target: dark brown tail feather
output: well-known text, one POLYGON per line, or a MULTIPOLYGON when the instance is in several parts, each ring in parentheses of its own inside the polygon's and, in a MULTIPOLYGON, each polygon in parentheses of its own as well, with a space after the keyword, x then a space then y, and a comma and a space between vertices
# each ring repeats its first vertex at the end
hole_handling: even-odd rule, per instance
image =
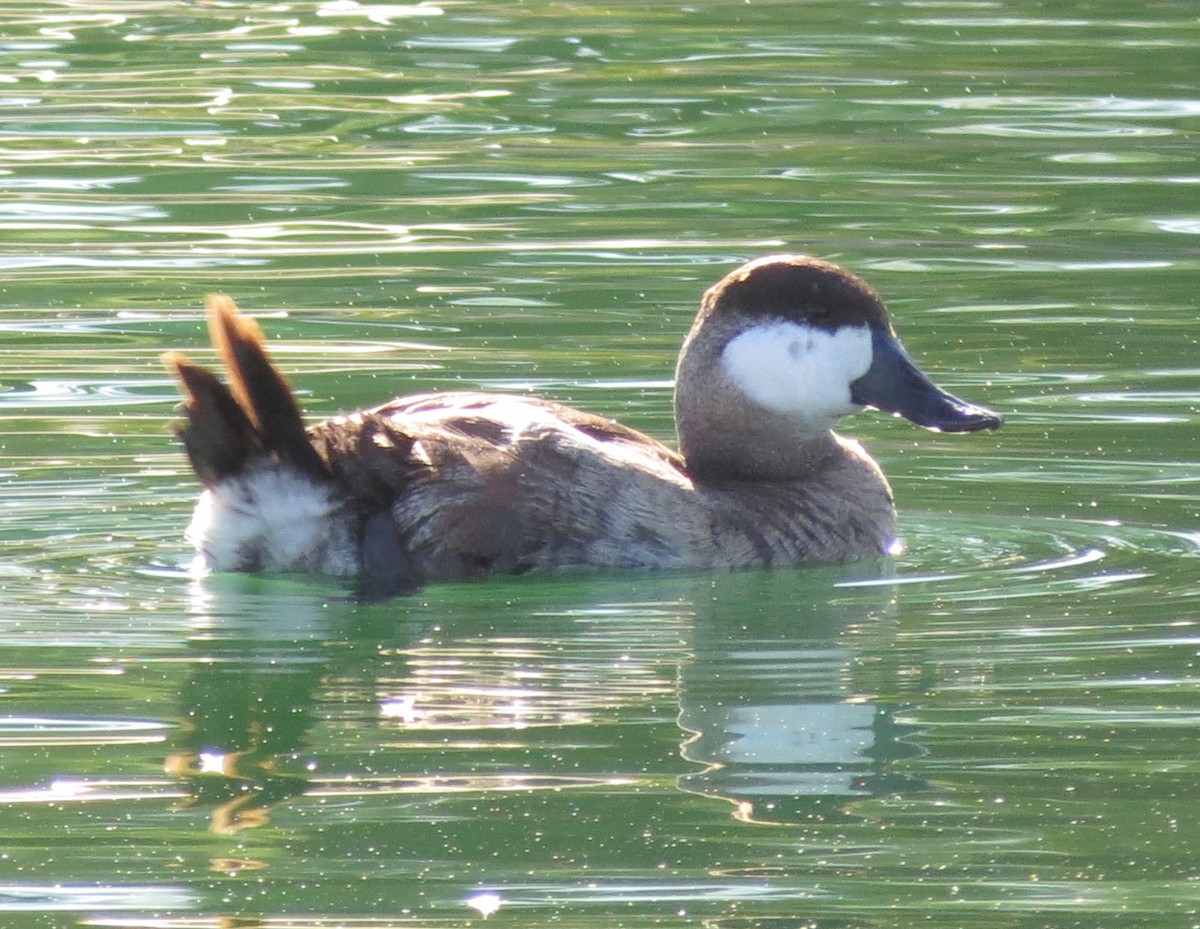
POLYGON ((184 412, 187 418, 176 430, 185 448, 194 470, 203 485, 208 486, 241 471, 249 458, 263 450, 255 428, 228 388, 208 370, 189 361, 178 353, 170 352, 163 355, 163 361, 179 378, 185 394, 184 412))
POLYGON ((230 385, 227 389, 210 372, 175 354, 163 358, 179 377, 187 395, 188 423, 179 431, 198 476, 205 485, 239 470, 254 452, 265 452, 317 478, 328 478, 328 471, 308 439, 301 414, 286 378, 273 366, 265 351, 263 335, 255 320, 241 316, 232 299, 219 293, 206 299, 211 340, 228 368, 230 385))

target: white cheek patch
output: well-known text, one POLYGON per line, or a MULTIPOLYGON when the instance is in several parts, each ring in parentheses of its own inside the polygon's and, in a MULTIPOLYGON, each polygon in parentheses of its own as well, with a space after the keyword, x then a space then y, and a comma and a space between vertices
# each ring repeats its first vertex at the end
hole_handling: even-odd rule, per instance
POLYGON ((862 409, 851 401, 850 384, 868 371, 872 361, 872 336, 868 326, 845 326, 832 332, 797 322, 779 320, 752 327, 731 340, 722 353, 722 364, 726 375, 755 405, 811 424, 815 430, 828 430, 840 417, 862 409))

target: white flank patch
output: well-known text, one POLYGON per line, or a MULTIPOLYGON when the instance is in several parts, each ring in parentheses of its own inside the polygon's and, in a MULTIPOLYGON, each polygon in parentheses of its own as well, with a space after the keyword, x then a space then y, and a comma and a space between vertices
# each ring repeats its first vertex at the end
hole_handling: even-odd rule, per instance
POLYGON ((322 548, 330 542, 338 506, 330 489, 287 467, 270 465, 229 478, 202 492, 185 536, 201 554, 211 569, 218 571, 257 570, 319 569, 323 567, 322 548))
POLYGON ((832 332, 792 321, 777 320, 753 327, 733 338, 723 351, 722 362, 726 374, 752 402, 768 410, 786 415, 811 426, 813 432, 827 431, 842 417, 863 408, 851 401, 850 384, 866 373, 872 362, 872 336, 868 326, 845 326, 832 332))

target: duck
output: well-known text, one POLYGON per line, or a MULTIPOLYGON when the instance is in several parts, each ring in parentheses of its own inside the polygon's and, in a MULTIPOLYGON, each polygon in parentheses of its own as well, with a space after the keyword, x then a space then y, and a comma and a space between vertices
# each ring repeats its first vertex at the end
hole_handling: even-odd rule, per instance
POLYGON ((840 419, 868 407, 905 418, 924 428, 953 434, 998 429, 1003 417, 946 392, 923 373, 899 341, 882 299, 868 284, 836 263, 805 255, 783 254, 751 259, 707 289, 678 355, 674 392, 677 448, 608 418, 533 396, 471 391, 420 393, 308 425, 287 379, 271 359, 261 327, 221 293, 205 301, 211 340, 228 374, 227 382, 175 351, 162 356, 184 396, 176 431, 202 489, 185 534, 205 572, 302 572, 354 578, 365 596, 389 597, 435 582, 576 568, 763 569, 879 558, 897 550, 896 506, 886 476, 860 443, 833 431, 840 419))

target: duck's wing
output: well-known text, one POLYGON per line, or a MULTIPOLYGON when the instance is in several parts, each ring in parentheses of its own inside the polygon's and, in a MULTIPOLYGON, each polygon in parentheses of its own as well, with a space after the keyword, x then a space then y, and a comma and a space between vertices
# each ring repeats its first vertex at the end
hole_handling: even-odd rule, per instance
POLYGON ((365 510, 389 505, 417 485, 472 486, 480 491, 497 489, 488 485, 497 473, 521 469, 548 482, 560 483, 551 470, 566 465, 573 452, 563 450, 560 436, 577 438, 579 446, 573 457, 605 457, 624 462, 641 459, 644 467, 686 475, 682 458, 663 443, 614 421, 538 398, 479 392, 449 392, 403 396, 380 406, 310 426, 307 436, 326 470, 350 498, 357 498, 365 510))
POLYGON ((654 438, 611 419, 541 398, 512 394, 464 391, 420 394, 397 398, 367 412, 410 427, 431 426, 450 434, 463 436, 497 448, 507 448, 537 432, 537 427, 554 426, 572 429, 597 442, 628 453, 642 455, 685 474, 684 460, 677 452, 654 438))
POLYGON ((393 546, 409 554, 426 581, 567 565, 616 565, 636 560, 632 544, 654 545, 664 513, 673 511, 663 498, 691 487, 678 454, 654 439, 606 419, 543 400, 498 394, 457 392, 411 396, 311 427, 309 437, 347 500, 354 500, 369 521, 374 513, 388 512, 397 541, 382 535, 377 541, 381 551, 393 546))

